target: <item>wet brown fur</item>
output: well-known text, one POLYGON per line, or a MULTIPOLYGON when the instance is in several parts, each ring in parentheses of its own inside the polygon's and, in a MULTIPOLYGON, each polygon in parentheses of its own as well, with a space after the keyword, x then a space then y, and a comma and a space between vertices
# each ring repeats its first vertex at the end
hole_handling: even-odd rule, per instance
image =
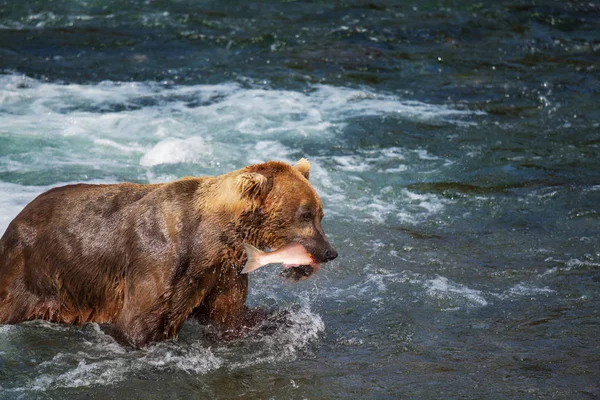
POLYGON ((303 159, 294 167, 277 161, 254 165, 217 177, 184 178, 170 183, 141 185, 128 183, 109 185, 78 184, 55 188, 38 196, 10 223, 0 242, 0 323, 10 324, 35 319, 43 319, 57 323, 78 324, 93 322, 112 325, 112 334, 122 341, 138 346, 172 337, 177 334, 185 320, 191 315, 203 318, 224 329, 235 329, 244 318, 248 276, 240 273, 245 261, 242 241, 258 246, 276 248, 293 241, 300 241, 320 263, 335 258, 336 254, 327 241, 320 224, 323 213, 321 201, 308 181, 309 163, 303 159))

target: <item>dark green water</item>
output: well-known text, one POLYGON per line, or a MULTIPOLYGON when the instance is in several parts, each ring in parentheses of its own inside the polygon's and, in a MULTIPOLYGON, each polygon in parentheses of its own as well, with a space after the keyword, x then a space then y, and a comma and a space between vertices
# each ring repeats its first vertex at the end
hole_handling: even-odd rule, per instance
POLYGON ((293 285, 279 280, 277 266, 253 273, 249 303, 288 315, 269 334, 221 344, 205 337, 206 328, 190 321, 177 339, 137 351, 126 351, 94 325, 75 327, 36 322, 0 327, 0 399, 162 399, 166 398, 345 399, 511 398, 588 399, 600 397, 600 72, 600 5, 596 2, 520 1, 323 2, 73 1, 0 1, 0 233, 35 194, 69 182, 160 182, 187 175, 218 174, 270 158, 293 162, 304 156, 312 161, 311 179, 325 202, 324 228, 341 256, 309 280, 293 285))

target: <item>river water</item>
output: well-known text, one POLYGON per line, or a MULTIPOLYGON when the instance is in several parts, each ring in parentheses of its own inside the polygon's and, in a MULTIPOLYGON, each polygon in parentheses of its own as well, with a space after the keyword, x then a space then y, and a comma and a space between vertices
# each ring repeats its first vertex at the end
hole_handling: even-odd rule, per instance
POLYGON ((31 198, 52 187, 74 182, 164 182, 188 175, 220 174, 252 163, 273 159, 293 162, 304 156, 312 161, 311 179, 325 203, 324 229, 341 256, 306 281, 290 285, 279 277, 280 266, 266 267, 252 274, 248 303, 283 315, 268 333, 228 342, 211 340, 206 327, 190 320, 177 339, 132 352, 118 345, 96 325, 72 327, 37 321, 0 328, 0 399, 151 399, 246 398, 251 399, 596 398, 600 396, 600 56, 600 5, 585 1, 431 1, 241 2, 98 0, 0 1, 0 234, 31 198))

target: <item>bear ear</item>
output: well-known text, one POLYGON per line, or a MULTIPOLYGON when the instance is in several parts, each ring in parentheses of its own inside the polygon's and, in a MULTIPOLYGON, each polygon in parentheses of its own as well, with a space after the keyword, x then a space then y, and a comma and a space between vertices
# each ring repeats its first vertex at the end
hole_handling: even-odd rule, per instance
POLYGON ((269 189, 268 178, 260 173, 248 172, 239 175, 236 180, 237 187, 241 196, 253 199, 257 199, 267 194, 269 189))
POLYGON ((309 179, 310 163, 306 158, 300 158, 294 166, 307 180, 309 179))

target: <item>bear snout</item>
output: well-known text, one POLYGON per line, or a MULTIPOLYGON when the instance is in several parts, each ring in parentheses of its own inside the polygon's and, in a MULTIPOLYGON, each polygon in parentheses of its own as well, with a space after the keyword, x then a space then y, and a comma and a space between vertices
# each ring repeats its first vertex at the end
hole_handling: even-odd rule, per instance
POLYGON ((326 249, 323 255, 323 259, 325 263, 326 262, 334 260, 338 255, 337 251, 331 247, 330 247, 326 249))
POLYGON ((315 262, 320 263, 325 263, 334 260, 338 255, 337 251, 328 243, 324 243, 316 246, 312 249, 317 250, 312 252, 315 262))

